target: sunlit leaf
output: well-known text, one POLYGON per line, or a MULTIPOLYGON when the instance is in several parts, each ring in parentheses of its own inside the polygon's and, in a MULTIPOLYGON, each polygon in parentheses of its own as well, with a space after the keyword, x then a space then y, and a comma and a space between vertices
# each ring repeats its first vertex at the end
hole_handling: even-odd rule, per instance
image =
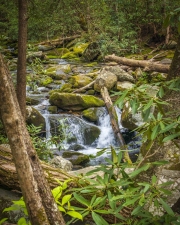
POLYGON ((163 207, 169 215, 174 216, 175 216, 174 212, 173 211, 169 205, 161 198, 159 200, 163 207))
POLYGON ((82 215, 78 212, 74 211, 68 211, 66 214, 70 215, 71 217, 76 218, 80 220, 84 220, 83 219, 82 215))

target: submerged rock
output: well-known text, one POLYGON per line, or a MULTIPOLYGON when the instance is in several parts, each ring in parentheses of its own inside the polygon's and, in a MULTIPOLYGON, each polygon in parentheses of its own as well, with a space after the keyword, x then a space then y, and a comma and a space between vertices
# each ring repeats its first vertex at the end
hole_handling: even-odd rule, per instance
POLYGON ((52 105, 55 105, 64 110, 72 110, 76 111, 86 109, 92 107, 99 107, 104 106, 104 101, 96 97, 89 95, 84 95, 68 93, 62 93, 54 92, 50 95, 50 99, 49 100, 52 105))

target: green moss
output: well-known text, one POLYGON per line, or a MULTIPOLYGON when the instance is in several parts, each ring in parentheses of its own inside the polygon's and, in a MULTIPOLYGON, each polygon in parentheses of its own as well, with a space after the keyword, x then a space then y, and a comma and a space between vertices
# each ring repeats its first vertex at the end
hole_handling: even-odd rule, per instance
POLYGON ((88 120, 92 122, 96 122, 98 119, 97 114, 96 116, 97 109, 95 108, 90 108, 88 109, 83 111, 82 113, 83 117, 84 117, 88 120))
POLYGON ((69 80, 69 81, 73 86, 74 88, 78 88, 83 87, 87 85, 92 82, 92 78, 89 77, 84 75, 75 75, 77 76, 72 76, 69 80))
POLYGON ((89 43, 82 43, 80 44, 76 44, 73 48, 74 53, 75 53, 81 56, 87 47, 88 47, 89 43))
POLYGON ((51 77, 47 76, 46 77, 40 80, 40 85, 44 86, 48 86, 47 85, 52 83, 53 81, 53 79, 51 77))
POLYGON ((63 54, 61 58, 64 59, 74 59, 78 57, 76 53, 72 52, 68 52, 68 53, 63 54))
POLYGON ((67 84, 63 84, 59 90, 59 92, 68 92, 68 93, 72 92, 72 84, 65 83, 67 84))
POLYGON ((98 65, 97 64, 97 62, 94 62, 86 64, 86 66, 91 67, 98 65))

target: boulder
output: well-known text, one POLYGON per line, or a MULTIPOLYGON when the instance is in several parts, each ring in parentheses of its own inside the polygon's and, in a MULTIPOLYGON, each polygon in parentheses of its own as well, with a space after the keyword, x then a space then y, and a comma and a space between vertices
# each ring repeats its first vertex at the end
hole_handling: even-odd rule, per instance
POLYGON ((57 156, 54 158, 49 162, 53 167, 62 169, 66 171, 67 172, 72 170, 72 163, 68 160, 64 158, 61 156, 57 156))
POLYGON ((70 83, 72 84, 73 88, 79 88, 83 87, 87 85, 93 81, 93 79, 85 75, 75 75, 77 76, 72 76, 69 80, 70 83))
POLYGON ((41 51, 46 51, 54 49, 55 47, 51 45, 38 45, 38 50, 41 51))
POLYGON ((104 101, 94 96, 89 95, 85 95, 68 93, 63 93, 53 92, 50 96, 50 100, 49 98, 50 104, 55 105, 60 108, 64 110, 72 110, 76 111, 86 109, 92 107, 99 107, 104 106, 104 101))
POLYGON ((34 108, 30 106, 27 106, 26 109, 26 121, 28 125, 34 124, 32 125, 39 127, 39 126, 43 127, 40 129, 43 131, 45 131, 46 126, 45 119, 40 113, 39 111, 34 108))
POLYGON ((35 60, 37 58, 41 59, 41 60, 45 59, 45 54, 41 51, 37 51, 39 52, 28 52, 27 57, 27 61, 28 63, 32 63, 34 59, 35 60))
POLYGON ((53 83, 53 79, 52 78, 48 76, 45 76, 41 78, 39 83, 41 84, 39 85, 46 86, 50 84, 53 83))
POLYGON ((110 90, 116 85, 117 81, 117 76, 111 72, 110 71, 106 71, 106 70, 107 69, 103 68, 100 73, 100 74, 96 80, 94 84, 94 90, 100 92, 101 88, 101 85, 103 81, 103 85, 106 86, 107 89, 110 90))
POLYGON ((90 161, 89 158, 89 156, 78 152, 72 151, 66 151, 64 152, 63 153, 63 157, 67 159, 74 165, 84 165, 90 161))
POLYGON ((90 43, 83 53, 82 56, 82 58, 86 61, 92 61, 96 59, 97 59, 100 54, 99 45, 97 42, 94 42, 90 43))
POLYGON ((136 82, 134 81, 136 80, 132 77, 134 76, 132 76, 121 68, 121 67, 117 65, 115 66, 107 66, 102 69, 110 72, 117 76, 118 81, 128 81, 132 83, 136 82))
POLYGON ((86 119, 91 122, 97 122, 98 118, 97 113, 97 108, 91 108, 84 110, 82 113, 83 117, 86 119))
POLYGON ((131 89, 132 88, 134 84, 132 84, 132 83, 128 81, 124 81, 122 82, 118 81, 116 86, 116 90, 119 91, 123 91, 127 89, 131 89))

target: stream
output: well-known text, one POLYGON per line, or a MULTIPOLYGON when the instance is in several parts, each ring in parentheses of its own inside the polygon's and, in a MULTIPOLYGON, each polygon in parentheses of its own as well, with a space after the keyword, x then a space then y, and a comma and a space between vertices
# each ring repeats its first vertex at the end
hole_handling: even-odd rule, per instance
MULTIPOLYGON (((83 118, 82 115, 75 112, 65 112, 61 110, 58 110, 57 114, 52 114, 47 110, 50 104, 48 100, 48 91, 59 88, 62 85, 52 85, 52 84, 47 87, 38 87, 37 89, 38 93, 34 94, 30 88, 27 88, 27 96, 36 99, 40 99, 40 104, 33 106, 35 108, 42 114, 45 119, 46 125, 46 137, 47 139, 54 135, 59 136, 63 136, 63 140, 58 146, 52 145, 51 148, 54 155, 61 155, 65 151, 74 151, 82 153, 90 156, 90 161, 83 166, 86 166, 102 164, 106 164, 105 157, 111 158, 110 149, 112 146, 119 152, 118 144, 114 135, 111 125, 110 118, 105 107, 99 107, 97 111, 97 115, 98 119, 96 123, 90 122, 83 118), (95 156, 102 148, 107 150, 100 156, 95 156)), ((136 161, 139 150, 139 141, 137 137, 135 137, 135 132, 131 132, 121 126, 120 120, 121 114, 120 110, 116 107, 120 129, 123 136, 130 152, 131 160, 136 161)), ((92 68, 77 64, 72 64, 72 61, 71 65, 76 72, 85 74, 91 72, 92 68)), ((58 64, 65 65, 70 63, 64 60, 58 60, 58 64)))

